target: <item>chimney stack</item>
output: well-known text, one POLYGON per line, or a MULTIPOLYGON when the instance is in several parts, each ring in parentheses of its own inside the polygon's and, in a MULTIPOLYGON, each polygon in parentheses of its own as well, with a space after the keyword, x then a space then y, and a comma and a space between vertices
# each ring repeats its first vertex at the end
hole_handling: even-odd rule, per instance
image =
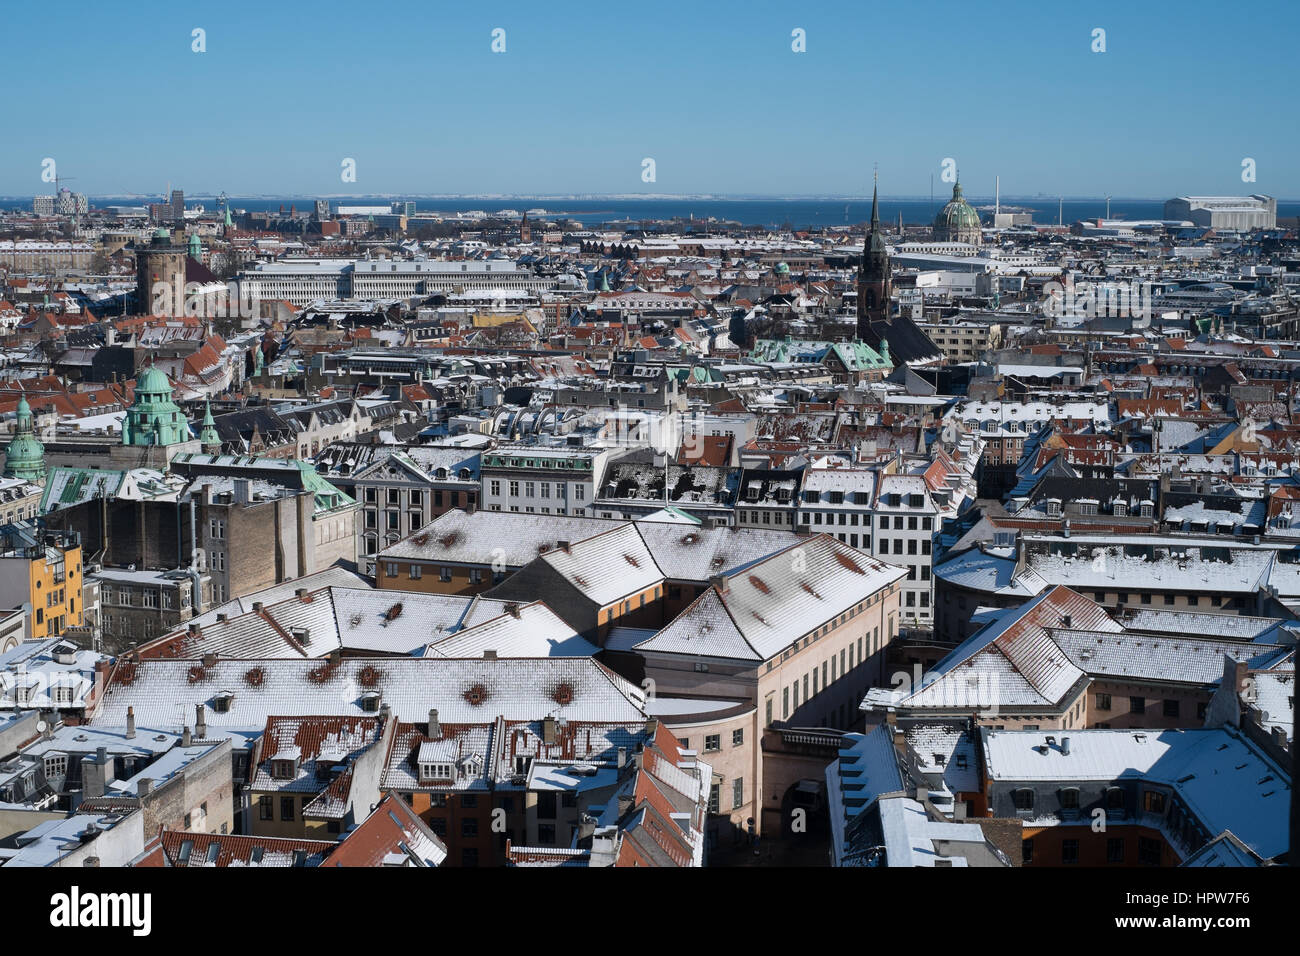
POLYGON ((558 730, 556 718, 548 716, 543 719, 542 726, 543 743, 548 746, 552 746, 557 742, 558 730))
POLYGON ((152 778, 145 777, 139 779, 137 783, 137 797, 141 799, 151 794, 153 782, 152 778))
POLYGON ((442 738, 441 729, 437 709, 430 709, 427 732, 428 737, 435 740, 442 738))
POLYGON ((128 706, 126 719, 127 724, 126 739, 134 739, 136 735, 136 726, 133 706, 128 706))
POLYGON ((206 739, 207 735, 207 729, 205 715, 205 707, 203 703, 199 703, 195 705, 196 711, 196 723, 195 730, 199 739, 206 739))
POLYGON ((181 741, 182 747, 189 747, 192 743, 191 731, 188 725, 184 726, 181 741))
POLYGON ((617 750, 617 767, 622 770, 627 764, 627 747, 619 747, 617 750))
POLYGON ((1070 755, 1070 737, 1062 737, 1061 742, 1061 751, 1063 755, 1070 755))

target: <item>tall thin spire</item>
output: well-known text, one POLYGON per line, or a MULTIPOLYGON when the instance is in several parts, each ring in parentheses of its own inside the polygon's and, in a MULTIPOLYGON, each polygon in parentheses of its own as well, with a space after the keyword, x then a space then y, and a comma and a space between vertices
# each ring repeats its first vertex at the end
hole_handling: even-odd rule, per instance
POLYGON ((879 225, 878 192, 878 168, 873 173, 873 195, 871 219, 871 223, 873 230, 879 225))

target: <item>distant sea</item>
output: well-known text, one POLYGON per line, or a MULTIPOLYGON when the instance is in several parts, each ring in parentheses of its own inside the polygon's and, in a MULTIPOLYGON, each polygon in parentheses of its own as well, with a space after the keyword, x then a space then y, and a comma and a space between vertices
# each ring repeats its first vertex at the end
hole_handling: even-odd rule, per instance
MULTIPOLYGON (((589 226, 621 221, 662 220, 677 218, 714 219, 775 228, 788 224, 797 229, 864 223, 870 216, 870 200, 717 198, 577 199, 519 197, 486 199, 463 198, 445 199, 415 198, 416 211, 454 214, 458 212, 545 209, 549 218, 563 217, 575 219, 589 226)), ((901 212, 905 224, 930 223, 950 194, 946 191, 933 199, 881 198, 880 213, 883 221, 896 223, 901 212)), ((1163 200, 1111 198, 1110 219, 1146 220, 1163 218, 1163 200)), ((1002 210, 1031 210, 1035 224, 1058 223, 1057 199, 1002 197, 1002 210)), ((1107 217, 1107 199, 1066 199, 1058 210, 1064 223, 1107 217)), ((311 207, 311 198, 228 198, 231 208, 264 211, 293 206, 300 211, 311 207)), ((136 205, 163 201, 161 197, 94 197, 91 206, 136 205)), ((384 205, 400 198, 392 195, 381 197, 330 198, 332 203, 384 205)), ((1278 201, 1279 218, 1300 215, 1300 201, 1278 201)), ((186 197, 187 207, 199 203, 211 212, 217 205, 211 197, 186 197)), ((0 208, 30 208, 30 199, 0 199, 0 208)), ((966 197, 980 210, 993 204, 992 197, 966 197)))

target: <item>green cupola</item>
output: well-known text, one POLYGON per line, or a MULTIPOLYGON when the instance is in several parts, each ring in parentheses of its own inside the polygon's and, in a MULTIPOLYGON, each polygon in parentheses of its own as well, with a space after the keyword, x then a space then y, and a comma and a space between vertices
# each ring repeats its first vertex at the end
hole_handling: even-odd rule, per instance
POLYGON ((212 454, 220 454, 221 440, 217 431, 209 402, 205 406, 205 412, 200 433, 200 439, 205 453, 212 454))
POLYGON ((46 474, 43 444, 35 437, 32 412, 25 397, 21 397, 18 404, 14 437, 7 446, 4 477, 17 478, 39 483, 44 481, 46 474))
POLYGON ((134 392, 134 401, 123 424, 122 444, 132 446, 167 446, 190 440, 189 423, 172 398, 172 388, 165 374, 154 366, 149 366, 142 371, 137 380, 134 392))

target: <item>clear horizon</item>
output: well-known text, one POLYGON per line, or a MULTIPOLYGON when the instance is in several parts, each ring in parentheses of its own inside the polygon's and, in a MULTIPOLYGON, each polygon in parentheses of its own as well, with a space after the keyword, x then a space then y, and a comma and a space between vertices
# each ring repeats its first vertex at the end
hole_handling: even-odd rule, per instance
POLYGON ((235 0, 217 7, 144 1, 128 9, 74 0, 60 9, 60 29, 34 4, 6 11, 7 35, 25 38, 6 53, 10 103, 24 105, 24 122, 9 122, 0 163, 0 194, 21 198, 54 191, 43 163, 54 159, 61 185, 93 197, 158 196, 172 183, 190 195, 273 196, 636 196, 854 199, 869 195, 877 167, 883 195, 903 199, 951 189, 943 174, 959 171, 968 196, 992 196, 995 175, 1011 198, 1165 198, 1182 195, 1300 196, 1300 128, 1290 120, 1294 37, 1300 34, 1300 4, 1272 0, 1228 9, 1207 0, 1139 4, 1102 0, 1081 10, 1010 0, 977 10, 957 1, 879 7, 841 1, 803 8, 768 0, 724 0, 707 6, 665 0, 648 16, 591 2, 454 6, 396 2, 361 10, 341 0, 321 0, 307 17, 292 7, 235 0), (1241 179, 1248 160, 1256 178, 1241 179), (356 178, 341 178, 349 160, 356 178))

